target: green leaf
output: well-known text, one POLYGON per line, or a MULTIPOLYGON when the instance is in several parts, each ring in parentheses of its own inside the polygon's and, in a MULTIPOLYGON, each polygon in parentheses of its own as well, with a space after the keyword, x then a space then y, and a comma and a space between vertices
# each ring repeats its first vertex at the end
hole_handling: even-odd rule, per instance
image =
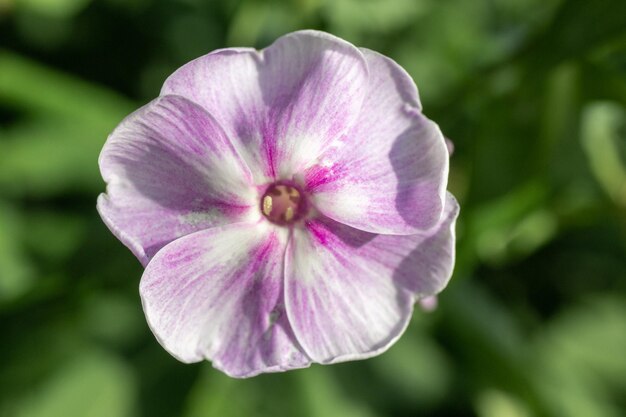
POLYGON ((4 133, 0 145, 0 188, 3 192, 13 196, 36 195, 42 197, 69 191, 86 191, 92 193, 100 189, 104 190, 104 183, 100 176, 98 168, 98 156, 108 133, 108 129, 98 128, 82 122, 59 117, 33 120, 15 126, 4 133))
POLYGON ((24 252, 22 244, 23 223, 23 219, 19 212, 9 204, 0 200, 0 305, 17 298, 28 291, 35 284, 35 269, 24 252))
POLYGON ((582 119, 581 138, 582 144, 588 158, 589 164, 595 177, 609 196, 620 206, 626 207, 626 164, 619 145, 626 143, 626 135, 623 134, 624 120, 626 120, 626 111, 623 106, 609 102, 597 102, 589 105, 585 108, 582 119))
MULTIPOLYGON (((206 364, 205 371, 197 381, 190 393, 185 410, 184 417, 222 416, 227 417, 250 416, 250 417, 263 416, 288 417, 294 415, 309 416, 307 407, 303 405, 297 377, 294 373, 261 375, 254 378, 241 380, 231 378, 216 370, 210 368, 210 365, 206 364), (245 397, 245 401, 240 400, 245 397)), ((294 371, 298 374, 304 371, 294 371)))
POLYGON ((15 0, 18 10, 23 8, 52 17, 69 17, 75 15, 88 5, 91 0, 15 0))
POLYGON ((583 56, 595 48, 601 47, 614 40, 624 36, 626 32, 624 21, 626 14, 626 2, 619 0, 601 0, 597 1, 579 0, 569 0, 563 2, 547 31, 537 38, 533 48, 529 50, 529 62, 534 66, 546 67, 567 59, 583 56))
POLYGON ((409 24, 428 10, 431 6, 426 2, 421 2, 410 0, 334 0, 327 2, 323 11, 329 20, 334 32, 341 36, 353 37, 367 33, 381 34, 391 32, 409 24))
POLYGON ((97 158, 107 136, 114 128, 134 107, 130 102, 108 91, 52 70, 8 52, 0 50, 0 103, 27 113, 23 119, 0 132, 0 189, 13 195, 36 195, 40 197, 67 191, 93 191, 104 188, 98 171, 97 158))
POLYGON ((108 354, 97 352, 89 352, 75 358, 61 365, 59 370, 48 379, 39 385, 33 387, 32 393, 22 400, 17 406, 13 415, 17 417, 129 417, 134 415, 136 388, 132 373, 122 361, 108 354))
POLYGON ((557 222, 553 213, 544 208, 547 192, 546 186, 541 182, 533 180, 499 198, 477 207, 469 213, 467 234, 479 258, 490 263, 501 264, 511 259, 529 255, 551 239, 556 232, 557 222))
POLYGON ((82 123, 88 125, 95 133, 108 132, 136 107, 133 103, 110 91, 52 69, 8 51, 0 49, 0 102, 40 114, 68 119, 74 123, 82 123))
POLYGON ((374 414, 363 404, 358 403, 345 396, 330 367, 315 365, 310 368, 283 373, 262 375, 249 379, 239 380, 230 378, 207 366, 206 370, 198 380, 189 396, 184 417, 200 417, 209 416, 232 417, 244 416, 251 417, 263 416, 282 417, 300 416, 305 417, 368 417, 374 414))
POLYGON ((315 365, 308 369, 298 373, 299 380, 303 394, 304 400, 303 405, 309 412, 309 417, 366 417, 373 416, 372 411, 363 403, 353 401, 343 393, 342 388, 338 382, 334 377, 331 369, 325 366, 315 365))
MULTIPOLYGON (((446 398, 451 388, 452 374, 450 361, 443 351, 425 331, 412 323, 399 341, 386 352, 378 357, 369 360, 369 365, 373 368, 384 387, 388 396, 396 398, 396 404, 400 399, 417 408, 431 407, 446 398)), ((414 314, 423 314, 417 310, 414 314)))
POLYGON ((534 414, 530 412, 528 407, 520 400, 514 396, 506 392, 494 389, 489 389, 479 394, 475 400, 477 412, 480 417, 530 417, 534 414))
POLYGON ((137 343, 138 339, 145 336, 145 324, 144 315, 141 309, 141 304, 137 298, 109 292, 100 291, 89 296, 84 297, 81 301, 83 312, 79 318, 83 333, 93 337, 97 340, 108 343, 113 346, 120 347, 132 346, 133 343, 137 343))
POLYGON ((68 213, 39 210, 33 211, 26 213, 28 217, 28 233, 23 233, 23 239, 26 247, 38 255, 52 261, 61 261, 65 260, 81 246, 85 238, 86 226, 83 218, 68 213))
POLYGON ((626 392, 626 333, 623 326, 626 321, 626 298, 619 296, 606 294, 597 296, 574 308, 567 310, 550 323, 546 329, 536 340, 534 357, 538 359, 534 376, 536 384, 540 389, 546 401, 554 411, 554 415, 566 417, 581 417, 592 416, 615 417, 621 416, 620 404, 613 399, 623 398, 626 392))

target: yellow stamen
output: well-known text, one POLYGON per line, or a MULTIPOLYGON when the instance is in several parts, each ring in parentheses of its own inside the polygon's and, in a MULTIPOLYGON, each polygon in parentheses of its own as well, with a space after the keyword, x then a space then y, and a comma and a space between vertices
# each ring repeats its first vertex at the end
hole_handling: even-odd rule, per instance
MULTIPOLYGON (((271 197, 269 196, 265 196, 265 198, 263 200, 263 213, 267 216, 269 216, 270 215, 272 211, 273 201, 271 197)), ((293 212, 292 215, 293 217, 293 212)))
POLYGON ((288 207, 285 212, 285 221, 289 222, 290 221, 293 219, 294 215, 294 211, 292 207, 288 207))

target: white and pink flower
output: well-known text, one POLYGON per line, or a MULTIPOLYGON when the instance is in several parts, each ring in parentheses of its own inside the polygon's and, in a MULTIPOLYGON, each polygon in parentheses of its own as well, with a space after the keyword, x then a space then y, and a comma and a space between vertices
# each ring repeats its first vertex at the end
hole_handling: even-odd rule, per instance
POLYGON ((302 31, 283 36, 266 49, 233 48, 218 50, 186 64, 166 80, 160 96, 126 118, 109 137, 98 161, 108 190, 98 198, 98 209, 106 225, 146 266, 139 288, 149 326, 165 349, 184 363, 210 359, 215 367, 234 377, 306 367, 314 362, 326 364, 369 357, 383 352, 400 337, 409 322, 415 302, 442 291, 452 274, 455 250, 454 226, 460 208, 446 189, 449 155, 440 128, 422 114, 417 90, 410 76, 391 59, 322 32, 302 31))

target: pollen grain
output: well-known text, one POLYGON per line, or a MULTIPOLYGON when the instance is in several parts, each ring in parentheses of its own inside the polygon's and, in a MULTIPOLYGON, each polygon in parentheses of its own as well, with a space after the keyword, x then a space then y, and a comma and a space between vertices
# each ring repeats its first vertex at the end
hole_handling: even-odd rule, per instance
POLYGON ((271 196, 267 195, 266 195, 263 200, 263 206, 262 210, 265 215, 268 216, 271 214, 273 205, 273 200, 271 196))
POLYGON ((292 207, 287 207, 287 208, 284 215, 286 223, 292 220, 294 216, 294 212, 292 207))

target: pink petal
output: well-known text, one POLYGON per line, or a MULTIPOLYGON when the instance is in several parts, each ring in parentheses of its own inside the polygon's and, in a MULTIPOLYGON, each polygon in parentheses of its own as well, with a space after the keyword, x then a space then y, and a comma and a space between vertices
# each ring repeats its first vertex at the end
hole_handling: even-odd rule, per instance
POLYGON ((309 366, 310 360, 301 350, 294 336, 284 308, 283 277, 283 261, 288 232, 286 228, 273 228, 264 223, 254 224, 241 223, 202 231, 186 236, 171 243, 158 253, 148 265, 141 280, 140 291, 147 320, 156 337, 166 350, 183 362, 196 362, 209 358, 215 367, 234 377, 248 377, 263 372, 273 372, 309 366))
POLYGON ((251 174, 219 125, 206 111, 182 97, 165 96, 156 99, 127 117, 108 138, 100 156, 100 168, 107 185, 107 193, 99 195, 97 208, 104 221, 114 234, 145 264, 161 248, 174 239, 205 228, 236 221, 258 213, 256 193, 251 185, 251 174))
POLYGON ((367 79, 367 69, 362 53, 349 43, 326 33, 313 31, 301 31, 285 35, 260 52, 243 48, 218 50, 184 65, 165 81, 161 94, 176 94, 186 97, 202 106, 217 119, 236 144, 257 178, 263 181, 273 179, 290 177, 312 161, 328 146, 347 132, 355 121, 362 103, 367 79))
POLYGON ((450 194, 441 222, 429 231, 413 235, 377 235, 355 229, 326 218, 311 219, 304 228, 296 228, 287 250, 286 267, 286 297, 287 313, 297 338, 308 355, 317 362, 328 363, 365 358, 381 353, 399 338, 411 317, 413 305, 417 299, 438 293, 445 287, 452 273, 454 261, 454 227, 458 212, 458 205, 450 194))
POLYGON ((439 221, 443 209, 448 172, 448 154, 444 138, 436 124, 429 120, 422 114, 416 87, 409 75, 392 60, 370 50, 362 50, 367 62, 370 75, 367 93, 359 118, 345 139, 326 151, 313 166, 305 172, 306 187, 314 194, 314 203, 321 212, 337 221, 365 231, 388 234, 411 234, 431 228, 439 221))

